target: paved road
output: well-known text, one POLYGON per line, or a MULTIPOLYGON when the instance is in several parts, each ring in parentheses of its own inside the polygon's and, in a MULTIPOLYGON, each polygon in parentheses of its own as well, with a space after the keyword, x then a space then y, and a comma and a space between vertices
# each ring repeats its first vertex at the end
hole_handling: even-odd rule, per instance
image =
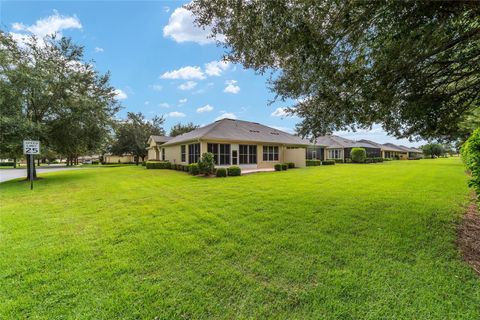
MULTIPOLYGON (((25 177, 27 176, 27 170, 24 168, 20 169, 0 169, 0 182, 2 182, 14 179, 25 177)), ((82 169, 79 167, 64 167, 59 166, 55 167, 47 167, 37 168, 37 174, 39 174, 47 172, 51 172, 67 170, 75 170, 82 169)))

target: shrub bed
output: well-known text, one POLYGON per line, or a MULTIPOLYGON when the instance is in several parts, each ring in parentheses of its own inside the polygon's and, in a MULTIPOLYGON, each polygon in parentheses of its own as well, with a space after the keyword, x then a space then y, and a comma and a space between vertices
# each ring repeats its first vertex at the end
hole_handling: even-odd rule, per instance
POLYGON ((288 168, 288 164, 284 163, 285 164, 281 164, 283 172, 284 170, 285 172, 288 168))
POLYGON ((306 160, 306 166, 317 166, 321 165, 321 161, 319 160, 306 160))
POLYGON ((295 168, 295 163, 291 162, 288 162, 287 164, 289 169, 295 168))
POLYGON ((15 163, 13 162, 0 162, 0 167, 5 166, 14 166, 15 163))
POLYGON ((216 170, 216 177, 226 177, 227 175, 227 170, 224 168, 219 168, 217 169, 216 170))
POLYGON ((274 167, 275 171, 281 171, 282 169, 282 165, 280 164, 275 164, 274 167))
POLYGON ((334 161, 336 163, 344 163, 344 160, 342 159, 336 159, 332 160, 326 160, 329 161, 334 161))
POLYGON ((322 160, 322 165, 335 165, 336 161, 334 160, 324 160, 323 162, 322 160))
POLYGON ((147 161, 146 164, 146 169, 171 169, 171 165, 170 162, 166 161, 147 161))
POLYGON ((189 173, 193 175, 196 175, 200 174, 200 170, 198 164, 199 163, 193 163, 188 165, 188 169, 189 173))
POLYGON ((365 163, 374 163, 383 162, 383 158, 379 157, 374 157, 370 158, 366 158, 365 160, 365 163))
POLYGON ((480 194, 480 128, 475 130, 467 141, 462 145, 461 152, 462 158, 464 162, 467 167, 471 172, 472 177, 469 183, 469 186, 473 187, 478 194, 480 194))
POLYGON ((237 166, 229 166, 227 170, 228 176, 240 176, 241 174, 241 168, 237 166))

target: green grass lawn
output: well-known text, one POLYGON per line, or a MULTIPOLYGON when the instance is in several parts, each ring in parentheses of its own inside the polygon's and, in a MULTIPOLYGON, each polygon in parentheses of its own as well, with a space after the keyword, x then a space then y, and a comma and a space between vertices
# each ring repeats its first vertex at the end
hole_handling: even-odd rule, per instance
POLYGON ((32 193, 25 182, 12 181, 0 184, 0 319, 205 319, 209 318, 296 319, 480 319, 480 279, 461 259, 455 245, 456 227, 468 197, 467 179, 460 159, 397 161, 380 164, 326 166, 226 178, 201 178, 174 171, 153 170, 132 166, 93 168, 44 174, 32 193))

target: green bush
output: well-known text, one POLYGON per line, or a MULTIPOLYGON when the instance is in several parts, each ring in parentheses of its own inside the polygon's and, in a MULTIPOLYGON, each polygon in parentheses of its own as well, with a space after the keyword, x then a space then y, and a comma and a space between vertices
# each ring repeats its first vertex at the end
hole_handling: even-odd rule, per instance
POLYGON ((321 165, 321 161, 319 160, 306 160, 306 166, 317 166, 321 165))
POLYGON ((166 161, 147 161, 146 164, 146 169, 171 169, 171 165, 170 162, 166 161))
POLYGON ((335 159, 331 160, 327 160, 330 161, 334 161, 336 163, 344 163, 344 160, 342 159, 335 159))
POLYGON ((198 163, 192 163, 188 165, 189 171, 189 173, 193 175, 197 175, 200 174, 200 171, 198 163))
POLYGON ((227 170, 224 168, 217 168, 216 171, 216 177, 226 177, 227 175, 227 170))
POLYGON ((388 158, 383 158, 384 163, 386 161, 392 161, 392 159, 388 158))
POLYGON ((469 183, 469 186, 473 187, 478 194, 480 194, 480 128, 475 130, 467 141, 463 145, 461 148, 461 155, 464 162, 467 167, 471 172, 472 177, 469 183))
POLYGON ((228 176, 240 176, 241 174, 241 168, 237 166, 230 166, 227 170, 228 176))
POLYGON ((282 165, 280 164, 275 164, 274 167, 275 171, 281 171, 282 169, 282 165))
POLYGON ((214 157, 213 153, 208 152, 204 153, 203 153, 201 158, 198 164, 200 172, 201 173, 207 175, 213 174, 215 168, 214 157))
POLYGON ((285 164, 281 164, 283 172, 284 170, 285 172, 288 168, 288 164, 284 163, 285 164))
POLYGON ((366 161, 366 150, 363 148, 352 148, 350 153, 351 157, 353 163, 365 163, 366 161))
POLYGON ((92 165, 99 165, 99 161, 98 160, 94 160, 93 162, 92 160, 92 165))
POLYGON ((14 166, 15 163, 13 162, 0 162, 0 166, 14 166))
POLYGON ((288 162, 287 164, 289 169, 295 168, 295 163, 291 162, 288 162))
POLYGON ((335 165, 336 161, 334 160, 324 160, 323 162, 322 160, 322 165, 335 165))

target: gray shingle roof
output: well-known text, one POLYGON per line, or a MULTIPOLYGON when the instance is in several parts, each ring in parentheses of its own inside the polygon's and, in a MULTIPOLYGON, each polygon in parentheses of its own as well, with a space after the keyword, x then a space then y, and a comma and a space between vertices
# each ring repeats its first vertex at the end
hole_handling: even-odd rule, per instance
POLYGON ((391 143, 386 143, 381 146, 383 146, 382 148, 383 150, 392 151, 402 152, 406 152, 407 151, 401 148, 401 147, 391 143))
POLYGON ((227 119, 222 119, 208 125, 178 136, 173 138, 163 145, 167 146, 186 142, 202 140, 214 140, 237 141, 272 143, 295 145, 308 145, 309 143, 299 137, 287 133, 258 123, 239 120, 227 119))
POLYGON ((164 136, 157 136, 154 135, 150 136, 150 139, 154 139, 153 140, 158 143, 163 143, 167 142, 172 139, 172 137, 164 136))

